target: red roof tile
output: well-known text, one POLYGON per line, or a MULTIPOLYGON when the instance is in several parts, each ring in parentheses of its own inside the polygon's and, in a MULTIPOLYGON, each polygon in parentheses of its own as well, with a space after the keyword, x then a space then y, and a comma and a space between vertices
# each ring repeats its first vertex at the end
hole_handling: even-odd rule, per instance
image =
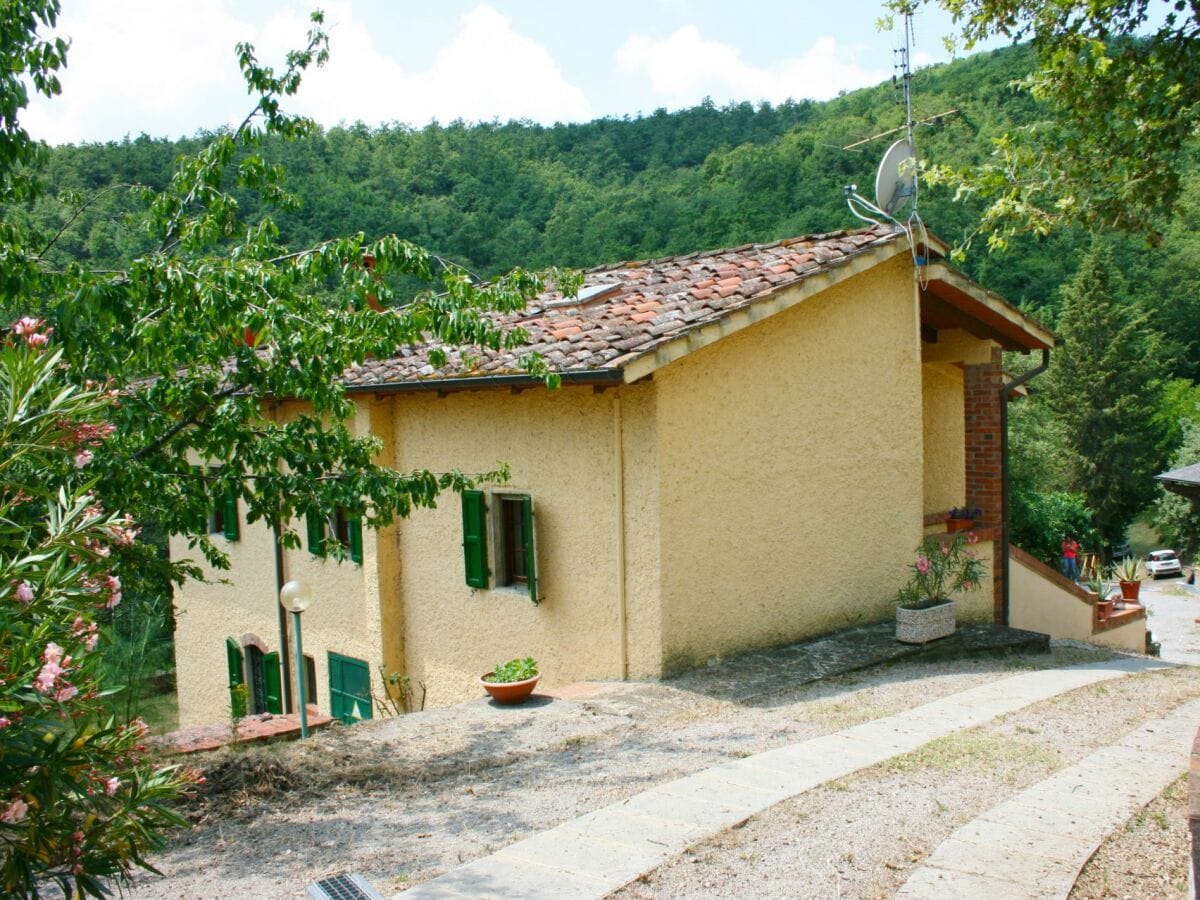
POLYGON ((483 375, 523 374, 518 359, 530 350, 542 353, 554 370, 564 374, 615 370, 666 341, 722 317, 764 295, 778 291, 864 251, 895 241, 903 233, 887 228, 867 228, 645 261, 617 263, 586 272, 585 285, 617 284, 619 288, 596 299, 572 305, 553 291, 534 299, 524 312, 497 316, 497 323, 506 327, 522 326, 530 337, 525 347, 496 352, 465 347, 474 367, 467 368, 459 351, 450 352, 446 366, 435 370, 428 362, 429 346, 406 348, 394 358, 370 361, 346 373, 346 384, 357 388, 418 381, 440 381, 483 375))

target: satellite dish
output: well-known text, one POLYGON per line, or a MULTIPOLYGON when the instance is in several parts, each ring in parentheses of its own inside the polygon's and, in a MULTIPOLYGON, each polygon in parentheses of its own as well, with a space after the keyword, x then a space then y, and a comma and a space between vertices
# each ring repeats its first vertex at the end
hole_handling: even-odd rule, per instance
POLYGON ((912 147, 908 139, 904 138, 892 144, 885 154, 878 169, 875 186, 876 205, 890 216, 894 216, 908 203, 914 199, 916 191, 916 162, 912 147))

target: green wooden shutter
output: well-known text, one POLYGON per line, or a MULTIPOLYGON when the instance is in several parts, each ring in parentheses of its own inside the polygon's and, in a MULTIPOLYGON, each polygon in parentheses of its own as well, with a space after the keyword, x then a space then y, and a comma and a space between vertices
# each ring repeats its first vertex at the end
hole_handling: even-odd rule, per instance
POLYGON ((282 714, 283 710, 282 678, 279 652, 272 652, 264 655, 262 661, 265 702, 267 713, 282 714))
POLYGON ((531 496, 523 496, 521 500, 522 522, 524 531, 526 576, 530 599, 535 604, 539 603, 537 584, 535 539, 534 538, 533 504, 531 496))
POLYGON ((362 564, 363 560, 363 545, 362 522, 360 518, 348 519, 347 528, 349 539, 349 554, 352 561, 358 564, 362 564))
POLYGON ((325 522, 323 517, 315 511, 310 511, 307 515, 307 535, 309 552, 317 556, 325 556, 325 522))
POLYGON ((367 662, 328 652, 331 714, 347 724, 352 724, 356 721, 371 719, 373 714, 370 692, 370 677, 367 662))
POLYGON ((238 500, 236 491, 231 487, 226 490, 223 499, 223 529, 224 537, 230 541, 237 541, 239 537, 239 521, 238 500))
POLYGON ((246 714, 246 699, 245 694, 234 689, 244 684, 243 656, 239 645, 231 638, 226 638, 228 681, 228 686, 230 690, 231 706, 232 715, 240 718, 246 714))
POLYGON ((463 542, 466 585, 477 588, 487 588, 488 581, 486 523, 486 506, 484 494, 479 491, 468 490, 461 493, 463 528, 463 542))

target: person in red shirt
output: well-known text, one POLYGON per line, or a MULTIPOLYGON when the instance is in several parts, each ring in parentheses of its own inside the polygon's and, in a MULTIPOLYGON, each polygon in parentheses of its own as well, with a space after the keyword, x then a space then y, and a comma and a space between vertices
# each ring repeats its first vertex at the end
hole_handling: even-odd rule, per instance
POLYGON ((1078 559, 1079 547, 1078 543, 1072 535, 1066 535, 1061 543, 1062 553, 1062 566, 1063 574, 1074 582, 1078 582, 1078 559))

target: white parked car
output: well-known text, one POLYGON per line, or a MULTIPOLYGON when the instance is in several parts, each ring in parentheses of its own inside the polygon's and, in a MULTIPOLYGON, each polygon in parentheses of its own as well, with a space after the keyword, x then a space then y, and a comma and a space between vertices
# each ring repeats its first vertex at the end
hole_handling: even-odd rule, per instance
POLYGON ((1167 575, 1177 576, 1182 574, 1182 566, 1176 553, 1172 550, 1154 550, 1149 553, 1146 559, 1145 566, 1146 572, 1149 577, 1156 579, 1160 576, 1167 575))

